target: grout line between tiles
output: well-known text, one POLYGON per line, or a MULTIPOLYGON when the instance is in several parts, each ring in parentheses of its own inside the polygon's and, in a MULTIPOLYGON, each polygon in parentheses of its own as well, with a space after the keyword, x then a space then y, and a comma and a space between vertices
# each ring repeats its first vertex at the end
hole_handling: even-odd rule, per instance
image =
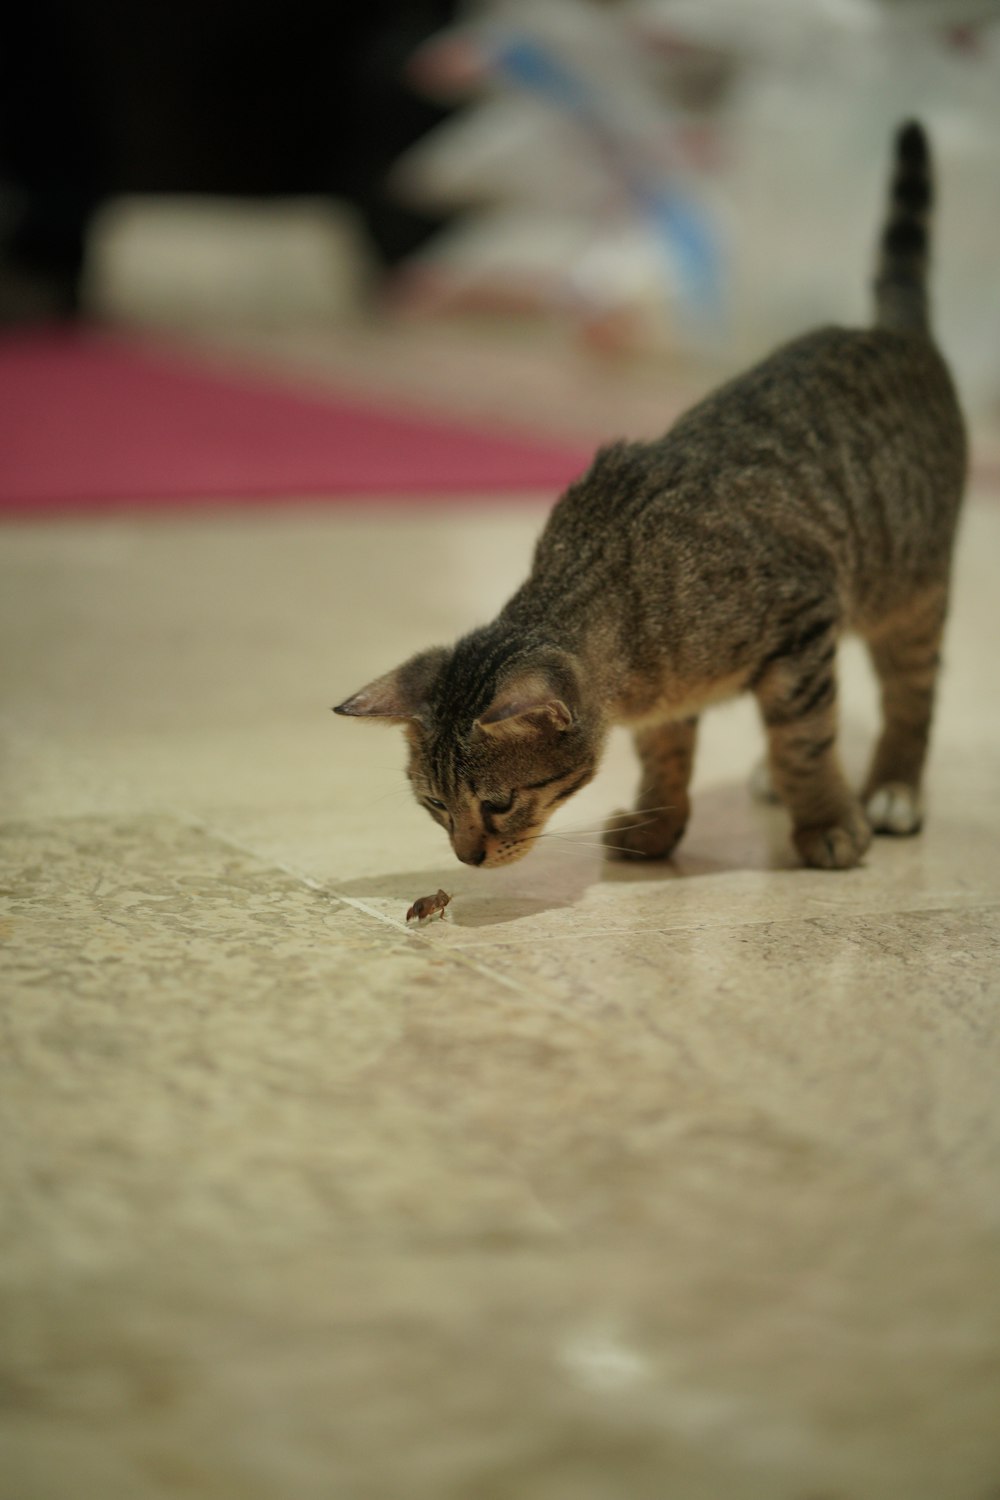
MULTIPOLYGON (((360 900, 328 891, 340 902, 355 908, 414 939, 418 939, 437 953, 446 955, 465 967, 515 992, 523 999, 536 1000, 543 995, 548 1010, 561 1015, 593 1034, 597 1030, 578 1013, 567 1007, 543 987, 533 983, 530 987, 468 956, 463 947, 433 945, 428 936, 384 915, 360 900)), ((278 865, 289 873, 295 874, 291 867, 278 865)))
POLYGON ((195 827, 220 842, 242 853, 271 866, 300 881, 310 889, 342 904, 349 906, 403 934, 412 941, 419 941, 426 951, 432 951, 455 960, 460 965, 518 994, 520 998, 533 1001, 543 998, 548 1011, 561 1015, 586 1031, 596 1034, 597 1028, 577 1012, 569 1008, 542 986, 533 983, 530 987, 469 957, 459 948, 432 945, 427 935, 413 929, 358 900, 332 891, 327 885, 281 859, 259 851, 215 827, 204 819, 186 810, 176 810, 174 815, 191 827, 195 827))
MULTIPOLYGON (((350 907, 421 944, 423 948, 455 960, 460 966, 496 983, 527 1001, 542 1002, 550 1013, 558 1014, 589 1034, 599 1034, 599 1028, 535 980, 530 986, 498 971, 468 955, 464 947, 433 944, 427 935, 408 927, 356 898, 341 895, 319 880, 281 859, 257 850, 215 827, 203 818, 186 810, 175 810, 174 815, 233 849, 282 871, 328 899, 350 907)), ((870 915, 866 913, 814 912, 792 918, 761 918, 746 922, 662 928, 649 927, 641 929, 642 935, 669 936, 681 931, 713 931, 720 927, 729 929, 762 925, 772 920, 782 924, 844 916, 870 915)), ((870 914, 886 917, 956 910, 952 907, 922 906, 916 908, 894 909, 870 914)), ((588 938, 622 934, 623 929, 589 930, 585 933, 566 934, 567 938, 588 938)), ((486 939, 465 946, 472 947, 509 947, 517 945, 517 940, 491 942, 486 939)), ((998 902, 992 900, 971 903, 959 910, 995 910, 998 902)), ((544 945, 545 938, 536 940, 544 945)))

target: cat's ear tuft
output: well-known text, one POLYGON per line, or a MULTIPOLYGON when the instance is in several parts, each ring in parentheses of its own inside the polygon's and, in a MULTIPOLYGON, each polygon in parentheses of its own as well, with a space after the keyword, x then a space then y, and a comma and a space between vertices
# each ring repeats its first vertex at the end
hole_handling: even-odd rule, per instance
POLYGON ((348 716, 371 717, 390 723, 400 723, 421 719, 426 716, 429 693, 450 654, 446 648, 433 648, 414 657, 400 667, 375 680, 334 708, 333 712, 348 716))
POLYGON ((500 691, 494 701, 476 721, 476 727, 490 736, 524 736, 546 731, 563 732, 574 724, 574 716, 567 704, 557 693, 551 681, 540 673, 515 679, 500 691))

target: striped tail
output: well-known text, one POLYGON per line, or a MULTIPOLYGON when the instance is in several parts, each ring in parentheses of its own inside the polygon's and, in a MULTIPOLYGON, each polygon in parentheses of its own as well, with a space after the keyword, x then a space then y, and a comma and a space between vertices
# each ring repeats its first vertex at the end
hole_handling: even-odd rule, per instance
POLYGON ((912 121, 902 126, 897 135, 888 219, 881 239, 879 264, 875 284, 876 320, 878 326, 900 332, 929 333, 929 314, 926 281, 929 256, 929 221, 933 195, 930 153, 925 132, 919 123, 912 121))

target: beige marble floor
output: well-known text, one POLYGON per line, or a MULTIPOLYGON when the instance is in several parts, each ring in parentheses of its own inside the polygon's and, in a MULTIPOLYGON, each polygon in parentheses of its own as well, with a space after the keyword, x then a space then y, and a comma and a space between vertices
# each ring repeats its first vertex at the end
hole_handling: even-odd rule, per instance
MULTIPOLYGON (((405 789, 396 734, 332 718, 328 706, 407 652, 486 619, 521 577, 542 508, 523 502, 419 514, 291 507, 283 511, 10 527, 0 535, 4 837, 0 1305, 0 1496, 13 1500, 763 1500, 994 1500, 1000 1490, 1000 730, 996 609, 1000 504, 979 494, 968 508, 924 835, 875 844, 863 870, 831 875, 794 868, 781 814, 751 804, 744 781, 761 743, 750 704, 721 709, 705 726, 695 816, 676 863, 663 869, 607 866, 587 831, 632 789, 628 745, 615 741, 599 780, 560 815, 566 834, 512 869, 481 873, 459 866, 405 789), (454 894, 448 921, 407 931, 405 904, 441 884, 454 894)), ((874 696, 859 652, 845 649, 847 759, 860 767, 874 720, 874 696)))

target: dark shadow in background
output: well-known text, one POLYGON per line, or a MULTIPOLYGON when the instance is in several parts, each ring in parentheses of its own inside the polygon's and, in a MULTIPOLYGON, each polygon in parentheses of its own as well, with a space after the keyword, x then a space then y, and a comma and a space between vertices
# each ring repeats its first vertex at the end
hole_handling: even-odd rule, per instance
POLYGON ((12 0, 0 22, 0 322, 31 318, 36 307, 49 316, 71 316, 77 311, 86 233, 91 216, 104 199, 118 193, 192 193, 257 196, 327 193, 357 206, 382 264, 389 267, 416 248, 439 223, 393 200, 385 185, 387 170, 398 154, 442 119, 446 111, 415 96, 404 79, 405 64, 421 42, 453 20, 455 0, 149 0, 12 0))

